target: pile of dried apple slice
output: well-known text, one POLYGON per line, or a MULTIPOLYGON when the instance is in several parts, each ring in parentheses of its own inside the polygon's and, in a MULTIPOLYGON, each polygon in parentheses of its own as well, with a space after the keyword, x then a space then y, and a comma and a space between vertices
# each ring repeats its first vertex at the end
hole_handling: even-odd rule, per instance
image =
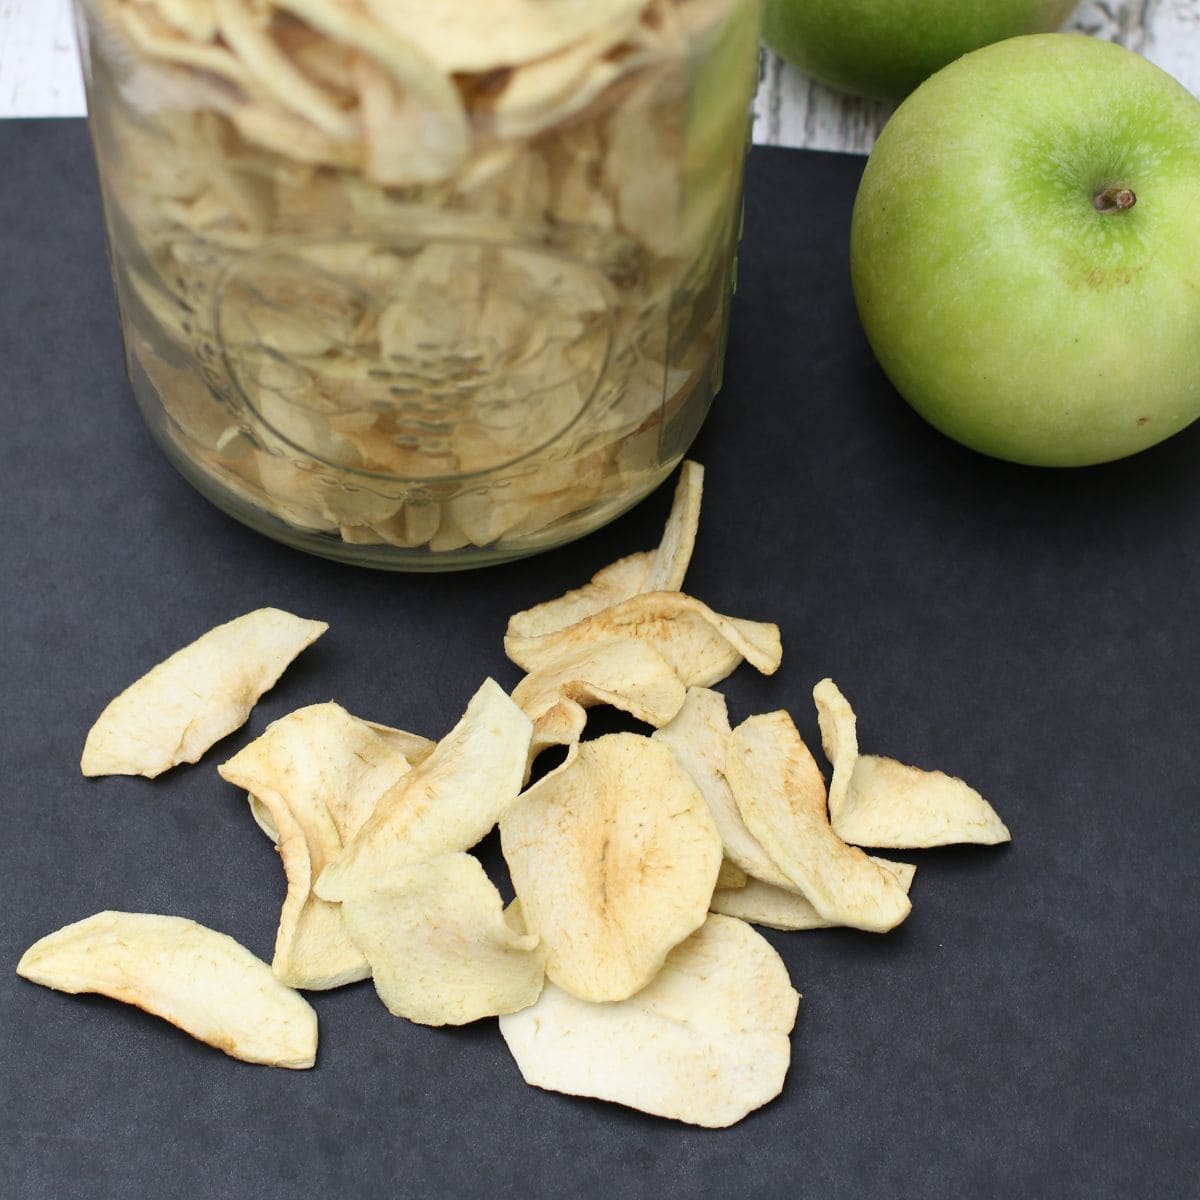
MULTIPOLYGON (((781 666, 781 637, 775 624, 721 615, 681 590, 697 535, 703 471, 685 462, 661 544, 602 568, 587 585, 511 617, 504 648, 526 673, 511 693, 486 678, 457 724, 438 741, 356 718, 334 702, 303 707, 281 718, 217 769, 224 780, 246 791, 255 820, 278 846, 288 885, 270 968, 224 935, 176 917, 104 912, 40 939, 21 959, 20 974, 61 991, 97 991, 139 1005, 238 1058, 296 1068, 315 1062, 317 1018, 296 989, 323 990, 370 977, 389 1012, 417 1023, 447 1026, 494 1016, 524 1078, 538 1087, 608 1100, 701 1126, 728 1126, 780 1094, 799 1000, 777 951, 751 924, 791 931, 841 925, 882 934, 908 917, 914 866, 869 856, 861 847, 896 849, 1008 841, 1009 833, 986 800, 959 779, 858 752, 855 712, 831 679, 812 689, 830 771, 829 785, 787 711, 755 714, 733 727, 717 684, 745 660, 768 675, 781 666), (497 826, 515 898, 508 905, 471 850, 497 826), (621 710, 652 729, 588 736, 588 710, 601 704, 621 710), (537 757, 554 746, 562 760, 539 774, 537 757)), ((221 626, 160 664, 109 705, 86 740, 84 773, 156 773, 199 756, 235 726, 324 625, 267 608, 221 626)))

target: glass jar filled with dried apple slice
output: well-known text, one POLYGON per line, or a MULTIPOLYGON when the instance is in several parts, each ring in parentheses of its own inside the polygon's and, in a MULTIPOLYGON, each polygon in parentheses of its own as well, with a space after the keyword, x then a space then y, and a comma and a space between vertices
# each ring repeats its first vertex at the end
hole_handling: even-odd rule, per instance
POLYGON ((155 435, 180 471, 223 509, 261 531, 313 552, 366 564, 416 570, 476 566, 541 551, 597 528, 655 488, 684 455, 720 383, 751 101, 757 78, 758 0, 382 0, 76 0, 92 128, 132 388, 155 435))

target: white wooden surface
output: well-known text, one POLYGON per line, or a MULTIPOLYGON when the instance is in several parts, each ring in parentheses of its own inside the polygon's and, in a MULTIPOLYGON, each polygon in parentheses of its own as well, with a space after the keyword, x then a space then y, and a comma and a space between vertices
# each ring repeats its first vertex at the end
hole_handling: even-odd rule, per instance
MULTIPOLYGON (((85 106, 76 59, 69 0, 0 0, 0 116, 82 116, 85 106)), ((845 98, 818 85, 769 55, 756 106, 755 140, 761 143, 860 152, 867 152, 890 110, 887 105, 845 98)), ((1121 43, 1141 53, 1177 77, 1200 96, 1200 0, 1082 0, 1067 26, 1121 43)))

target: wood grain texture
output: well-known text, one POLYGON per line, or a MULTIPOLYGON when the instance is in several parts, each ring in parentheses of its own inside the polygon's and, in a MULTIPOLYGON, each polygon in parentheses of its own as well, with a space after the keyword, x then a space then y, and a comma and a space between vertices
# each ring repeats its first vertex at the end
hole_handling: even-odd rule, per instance
POLYGON ((77 116, 86 110, 77 56, 70 0, 0 0, 0 116, 77 116))
MULTIPOLYGON (((0 116, 79 116, 85 111, 72 25, 70 0, 0 0, 0 116)), ((754 137, 758 143, 867 153, 892 108, 885 103, 848 98, 816 84, 768 53, 756 106, 754 137)), ((1120 43, 1138 51, 1180 79, 1192 91, 1200 95, 1200 0, 1083 0, 1065 26, 1120 43)))
MULTIPOLYGON (((756 109, 754 137, 758 143, 867 153, 894 106, 885 103, 848 97, 817 84, 773 55, 767 54, 756 109)), ((1200 0, 1082 0, 1064 27, 1120 43, 1140 53, 1175 76, 1195 94, 1200 95, 1200 0)))

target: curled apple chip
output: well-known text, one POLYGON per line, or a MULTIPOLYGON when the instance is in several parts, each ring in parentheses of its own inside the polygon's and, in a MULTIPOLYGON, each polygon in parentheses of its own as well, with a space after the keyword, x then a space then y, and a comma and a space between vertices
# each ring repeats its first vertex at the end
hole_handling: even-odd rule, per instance
POLYGON ((619 637, 634 638, 652 645, 687 686, 709 686, 727 677, 744 659, 765 674, 773 674, 781 664, 782 650, 778 625, 719 615, 697 599, 676 591, 640 593, 560 630, 533 637, 505 634, 505 651, 509 658, 524 670, 531 673, 551 664, 576 648, 619 637))
POLYGON ((353 116, 338 105, 327 91, 303 72, 270 36, 265 23, 252 13, 244 0, 214 0, 220 38, 236 55, 254 81, 255 89, 292 112, 335 141, 351 142, 358 136, 357 124, 353 116))
POLYGON ((527 783, 532 771, 532 765, 537 756, 550 747, 574 745, 581 740, 587 723, 587 711, 584 705, 573 699, 564 697, 541 712, 533 722, 533 729, 529 749, 529 759, 525 782, 527 783))
POLYGON ((923 770, 882 756, 858 755, 845 799, 832 826, 842 839, 854 845, 899 849, 914 849, 966 843, 990 845, 1011 841, 1011 834, 991 805, 963 780, 938 771, 923 770))
POLYGON ((564 629, 637 594, 656 591, 677 591, 681 588, 695 545, 703 488, 703 466, 689 460, 682 464, 671 508, 659 546, 654 550, 634 553, 604 567, 585 586, 515 614, 509 620, 507 635, 516 638, 535 638, 564 629))
POLYGON ((401 754, 411 766, 416 766, 429 757, 437 745, 436 741, 425 736, 372 721, 361 722, 381 736, 395 752, 401 754))
POLYGON ((357 0, 271 0, 275 8, 288 12, 344 50, 358 51, 370 57, 396 82, 428 105, 431 117, 425 137, 432 142, 435 134, 445 136, 448 143, 456 147, 469 141, 461 99, 451 80, 405 36, 381 25, 362 12, 357 0), (451 115, 455 123, 442 127, 451 115))
MULTIPOLYGON (((710 905, 710 911, 741 919, 750 923, 786 931, 808 930, 832 927, 834 923, 820 916, 807 898, 795 891, 781 888, 750 877, 742 886, 731 888, 719 883, 710 905)), ((910 864, 898 863, 883 859, 871 858, 879 867, 892 873, 907 892, 910 888, 916 868, 910 864)))
POLYGON ((546 954, 537 937, 516 931, 506 922, 501 898, 476 857, 457 851, 417 865, 397 867, 382 886, 346 895, 340 907, 348 931, 370 963, 376 990, 391 1013, 425 1025, 458 1025, 524 1008, 536 1001, 544 983, 546 954))
POLYGON ((650 982, 671 949, 704 921, 722 859, 720 839, 702 796, 667 748, 635 734, 611 734, 577 745, 563 764, 528 789, 500 819, 501 844, 527 928, 547 943, 547 977, 575 995, 590 1000, 622 1000, 650 982))
POLYGON ((847 700, 831 679, 823 679, 814 689, 823 745, 834 772, 829 791, 830 822, 840 838, 854 845, 895 849, 913 849, 965 843, 997 844, 1011 840, 1011 835, 990 804, 964 781, 937 771, 926 771, 886 757, 859 755, 855 713, 847 700))
POLYGON ((397 867, 421 863, 446 853, 469 849, 482 839, 516 798, 523 782, 532 731, 530 720, 495 681, 489 678, 476 692, 459 722, 420 764, 383 794, 370 818, 336 858, 325 867, 316 882, 315 891, 322 899, 336 901, 386 879, 397 867))
POLYGON ((836 827, 844 810, 852 776, 858 756, 856 718, 852 708, 833 680, 827 678, 820 681, 813 690, 824 752, 832 768, 828 799, 830 822, 836 827))
POLYGON ((707 1127, 728 1127, 780 1094, 790 1061, 790 1037, 800 1002, 780 957, 762 936, 739 920, 714 914, 671 952, 659 974, 637 994, 617 1003, 591 1004, 548 982, 535 1006, 500 1018, 500 1030, 526 1083, 548 1090, 607 1100, 659 1116, 707 1127))
POLYGON ((139 1007, 233 1057, 260 1064, 299 1069, 314 1065, 317 1045, 317 1015, 300 994, 277 980, 267 965, 229 936, 180 917, 125 912, 105 911, 65 927, 39 940, 22 955, 16 973, 35 983, 67 993, 97 993, 139 1007))
MULTIPOLYGON (((410 767, 417 765, 426 759, 436 745, 434 741, 420 735, 375 722, 363 720, 347 715, 356 731, 362 725, 380 736, 392 752, 403 757, 410 767)), ((279 832, 269 806, 250 791, 247 797, 252 817, 261 830, 274 842, 278 843, 280 839, 279 832)), ((336 704, 330 708, 341 709, 336 704)))
MULTIPOLYGON (((475 0, 441 0, 435 7, 421 0, 364 0, 366 9, 385 27, 411 40, 445 72, 485 72, 553 55, 584 39, 606 33, 610 44, 618 44, 633 28, 647 0, 590 0, 586 5, 574 0, 490 0, 486 21, 480 20, 480 10, 475 0)), ((609 47, 599 47, 597 58, 609 47)))
POLYGON ((560 659, 551 661, 526 676, 513 690, 512 698, 532 720, 534 726, 533 751, 550 744, 568 744, 581 736, 585 718, 580 710, 599 704, 615 707, 650 725, 661 726, 673 718, 684 702, 685 688, 672 667, 650 644, 635 639, 619 637, 566 650, 560 659))
POLYGON ((745 825, 724 773, 731 731, 725 699, 720 693, 707 688, 688 688, 683 706, 669 723, 655 731, 651 738, 669 746, 682 766, 691 776, 707 802, 722 841, 726 858, 748 875, 781 888, 794 890, 795 886, 774 863, 745 825))
POLYGON ((327 623, 303 619, 275 608, 262 608, 214 628, 161 662, 110 702, 88 733, 80 765, 84 776, 127 774, 154 778, 176 764, 196 762, 212 745, 243 725, 257 700, 274 685, 294 658, 328 629, 327 623))
POLYGON ((818 768, 789 715, 781 711, 748 718, 731 733, 725 773, 745 824, 777 866, 827 922, 883 933, 903 921, 912 909, 908 896, 894 875, 876 865, 861 850, 847 845, 832 831, 826 811, 825 783, 818 768))
POLYGON ((272 723, 260 737, 218 768, 223 779, 246 790, 268 814, 287 879, 287 892, 280 916, 272 968, 277 978, 290 986, 311 989, 333 988, 368 976, 368 963, 344 929, 338 907, 312 894, 312 882, 369 818, 379 798, 411 768, 394 740, 333 702, 304 707, 272 723))
POLYGON ((118 5, 110 1, 105 6, 109 11, 104 14, 107 18, 106 32, 114 28, 123 32, 141 54, 154 61, 168 63, 212 76, 241 88, 249 89, 252 80, 236 56, 223 47, 189 39, 156 12, 139 5, 118 5))

